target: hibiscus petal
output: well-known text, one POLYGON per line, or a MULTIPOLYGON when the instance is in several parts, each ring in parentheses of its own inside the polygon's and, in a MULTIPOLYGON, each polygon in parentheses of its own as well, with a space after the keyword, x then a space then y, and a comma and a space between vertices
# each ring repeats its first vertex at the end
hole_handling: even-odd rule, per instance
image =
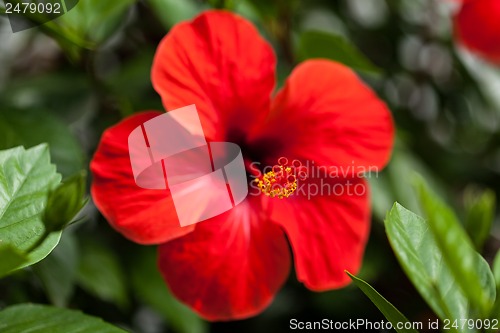
POLYGON ((186 22, 176 25, 162 41, 156 53, 152 70, 152 79, 153 85, 162 98, 166 109, 171 110, 188 105, 195 104, 199 112, 206 137, 213 141, 226 141, 227 136, 240 135, 242 128, 246 134, 252 126, 258 125, 269 111, 271 94, 275 85, 275 56, 271 47, 259 34, 255 27, 245 19, 233 13, 222 11, 207 11, 190 22, 186 22))
POLYGON ((454 19, 455 28, 455 32, 458 38, 467 48, 477 53, 493 63, 500 64, 500 22, 499 18, 500 14, 500 2, 496 0, 470 0, 464 4, 454 19))
POLYGON ((140 188, 135 182, 130 161, 128 145, 128 137, 133 130, 147 121, 162 114, 158 112, 143 112, 132 116, 105 131, 90 166, 93 176, 93 181, 91 191, 94 202, 100 211, 114 228, 132 241, 144 244, 155 244, 165 242, 184 235, 192 231, 195 226, 181 227, 180 226, 169 190, 153 190, 140 188))
POLYGON ((276 293, 286 280, 290 269, 290 255, 288 244, 280 227, 268 221, 256 204, 260 198, 250 197, 232 210, 216 217, 198 224, 194 233, 159 246, 159 267, 165 280, 176 297, 187 304, 204 318, 215 321, 248 318, 261 312, 271 303, 276 293))
POLYGON ((354 166, 372 170, 383 167, 389 161, 394 137, 394 127, 390 111, 386 106, 356 75, 352 70, 340 64, 326 60, 309 60, 297 66, 288 79, 284 87, 278 94, 273 102, 270 115, 261 129, 260 135, 252 140, 253 147, 274 147, 272 156, 264 162, 273 165, 280 156, 299 159, 303 163, 315 161, 318 165, 344 167, 354 166))
POLYGON ((286 199, 269 199, 272 220, 284 228, 293 249, 296 271, 298 280, 304 283, 307 288, 317 291, 321 291, 343 287, 351 281, 344 271, 347 270, 355 275, 360 268, 370 228, 370 213, 368 195, 369 188, 363 179, 353 179, 334 182, 327 179, 316 179, 306 181, 303 186, 298 188, 296 194, 286 199))

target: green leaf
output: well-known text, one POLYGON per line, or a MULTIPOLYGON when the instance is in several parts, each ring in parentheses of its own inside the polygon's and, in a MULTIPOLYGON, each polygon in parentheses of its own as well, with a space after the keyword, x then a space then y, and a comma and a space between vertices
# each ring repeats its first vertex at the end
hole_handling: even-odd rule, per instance
POLYGON ((149 0, 148 2, 152 8, 154 13, 156 13, 158 17, 161 21, 165 28, 169 29, 174 25, 182 21, 191 19, 199 13, 201 9, 194 0, 185 0, 181 1, 173 0, 149 0))
POLYGON ((45 208, 48 191, 59 184, 61 177, 56 172, 55 166, 50 163, 49 149, 46 143, 27 150, 21 147, 0 151, 0 243, 4 246, 10 246, 20 253, 24 253, 41 242, 37 247, 28 253, 28 260, 18 266, 17 269, 36 263, 46 257, 58 243, 61 233, 59 232, 52 233, 42 242, 46 235, 45 227, 40 217, 45 208))
POLYGON ((125 275, 118 259, 114 253, 105 246, 95 241, 86 240, 80 244, 81 257, 78 272, 78 283, 86 290, 90 293, 103 300, 114 303, 123 308, 128 306, 128 299, 125 275))
POLYGON ((346 271, 346 272, 359 289, 373 302, 386 318, 390 321, 394 328, 398 333, 402 333, 419 332, 414 329, 397 329, 398 325, 404 324, 408 323, 411 327, 411 322, 395 307, 381 295, 370 285, 368 283, 346 271))
POLYGON ((466 210, 465 229, 466 227, 467 232, 478 251, 482 249, 484 244, 489 237, 494 217, 496 199, 495 194, 492 190, 487 190, 482 193, 474 188, 468 188, 465 193, 464 198, 466 210))
POLYGON ((22 253, 9 245, 0 245, 0 277, 3 277, 24 264, 24 263, 28 261, 28 258, 26 254, 22 253))
POLYGON ((43 220, 47 229, 51 231, 59 231, 66 227, 84 207, 87 201, 84 199, 86 191, 86 171, 81 171, 81 172, 73 176, 66 180, 55 189, 50 191, 48 196, 47 205, 43 216, 43 220))
POLYGON ((473 244, 460 224, 454 212, 447 206, 435 195, 430 191, 421 177, 417 182, 417 188, 420 195, 422 207, 427 217, 430 229, 443 256, 445 262, 471 304, 472 309, 476 310, 481 318, 486 318, 490 312, 496 297, 496 289, 493 275, 487 263, 475 250, 473 244))
POLYGON ((103 321, 102 319, 86 315, 78 311, 63 309, 49 306, 32 304, 21 304, 8 307, 0 312, 0 331, 3 333, 18 333, 22 332, 39 333, 67 333, 71 332, 86 333, 124 333, 127 332, 103 321))
POLYGON ((387 236, 399 262, 408 277, 423 298, 441 319, 449 319, 472 318, 469 314, 469 303, 461 290, 452 276, 449 267, 443 261, 442 254, 431 232, 428 224, 424 219, 408 210, 396 202, 385 220, 387 236))
POLYGON ((341 36, 330 33, 320 31, 310 30, 302 33, 300 37, 299 50, 299 54, 302 60, 314 58, 324 58, 336 61, 354 69, 358 71, 374 74, 378 74, 381 71, 374 65, 353 45, 341 36))
POLYGON ((182 333, 203 333, 208 332, 208 327, 205 322, 201 319, 186 306, 175 299, 166 286, 158 270, 156 260, 156 253, 154 249, 143 249, 138 252, 133 265, 129 266, 134 269, 131 272, 132 284, 137 298, 157 311, 166 319, 167 323, 175 329, 175 331, 182 333))
POLYGON ((66 306, 73 293, 78 265, 78 251, 75 238, 69 233, 65 233, 59 244, 47 258, 39 263, 33 266, 34 271, 43 283, 48 297, 52 304, 61 307, 66 306))
POLYGON ((8 109, 0 111, 0 149, 7 149, 19 146, 32 147, 42 142, 47 142, 50 147, 51 160, 57 165, 58 169, 64 176, 68 176, 77 172, 83 168, 83 153, 81 148, 66 124, 65 124, 56 117, 44 111, 35 109, 8 109))

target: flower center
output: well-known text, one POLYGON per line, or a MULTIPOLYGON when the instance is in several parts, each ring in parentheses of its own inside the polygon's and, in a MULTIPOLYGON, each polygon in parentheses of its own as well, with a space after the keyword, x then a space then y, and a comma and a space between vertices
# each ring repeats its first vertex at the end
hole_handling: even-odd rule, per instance
POLYGON ((262 193, 272 198, 277 197, 280 199, 286 198, 290 196, 296 191, 298 184, 298 180, 302 181, 306 179, 308 175, 306 166, 305 168, 299 160, 294 160, 289 164, 287 157, 282 157, 278 159, 278 164, 273 166, 271 171, 267 172, 260 177, 254 180, 262 193))

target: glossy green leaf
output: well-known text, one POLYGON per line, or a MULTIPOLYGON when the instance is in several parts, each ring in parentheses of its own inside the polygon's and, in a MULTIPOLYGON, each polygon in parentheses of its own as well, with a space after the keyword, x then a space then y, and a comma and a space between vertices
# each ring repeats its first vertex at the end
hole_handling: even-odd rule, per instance
POLYGON ((41 142, 48 142, 50 149, 51 161, 56 164, 59 172, 64 176, 68 176, 77 172, 83 168, 83 153, 79 144, 69 129, 67 125, 54 116, 41 110, 33 109, 7 109, 0 111, 0 149, 6 149, 16 147, 21 145, 29 148, 39 144, 41 142))
POLYGON ((484 244, 489 237, 494 217, 496 199, 494 191, 488 190, 481 193, 476 189, 472 188, 468 188, 465 193, 464 198, 466 210, 466 214, 465 225, 467 232, 478 251, 482 249, 484 244))
POLYGON ((482 317, 487 317, 492 307, 496 297, 496 289, 493 275, 487 263, 475 250, 471 241, 452 210, 447 206, 435 195, 429 190, 421 177, 417 182, 417 187, 420 195, 422 207, 427 217, 429 227, 442 254, 444 260, 458 284, 470 302, 473 309, 482 317))
POLYGON ((346 272, 355 284, 375 305, 382 313, 386 319, 390 321, 394 328, 398 333, 405 333, 418 332, 417 330, 413 329, 397 328, 401 325, 409 324, 411 327, 411 324, 407 318, 393 305, 386 299, 376 291, 373 287, 363 280, 357 277, 346 271, 346 272))
POLYGON ((442 254, 426 221, 422 218, 396 203, 388 214, 385 221, 387 236, 399 262, 407 275, 423 298, 441 319, 447 319, 472 318, 469 313, 469 303, 453 277, 448 266, 444 262, 442 254))
POLYGON ((80 245, 81 254, 77 280, 79 284, 90 293, 103 300, 114 303, 123 308, 128 305, 128 298, 125 274, 116 255, 107 247, 95 241, 88 240, 84 240, 80 245))
POLYGON ((22 332, 39 333, 68 333, 72 332, 85 333, 125 333, 126 331, 105 322, 99 318, 89 316, 77 311, 42 305, 30 304, 22 304, 8 307, 0 312, 0 332, 5 333, 18 333, 22 332))
POLYGON ((341 36, 321 31, 316 31, 312 30, 303 32, 300 37, 299 51, 300 57, 304 60, 314 58, 325 58, 339 62, 358 71, 370 73, 378 73, 381 71, 353 45, 341 36))
POLYGON ((204 321, 183 304, 176 300, 168 289, 157 268, 156 259, 156 251, 153 249, 144 249, 138 253, 133 265, 129 266, 134 269, 131 272, 133 288, 137 298, 157 311, 166 319, 168 325, 172 327, 176 332, 183 333, 203 333, 208 332, 208 327, 204 321))
POLYGON ((9 245, 0 245, 0 277, 4 276, 15 270, 29 260, 27 255, 17 250, 9 245))
POLYGON ((27 150, 21 147, 0 151, 0 244, 10 246, 21 253, 31 250, 28 256, 28 260, 17 268, 21 268, 35 263, 46 257, 58 243, 60 236, 60 232, 51 233, 42 243, 45 232, 45 227, 42 221, 41 216, 45 208, 48 191, 59 184, 61 177, 56 172, 55 166, 50 163, 49 148, 45 143, 27 150))
POLYGON ((78 265, 78 251, 75 238, 72 234, 65 232, 59 244, 49 256, 39 263, 33 266, 33 270, 41 280, 47 295, 52 304, 62 307, 66 306, 73 293, 78 265))

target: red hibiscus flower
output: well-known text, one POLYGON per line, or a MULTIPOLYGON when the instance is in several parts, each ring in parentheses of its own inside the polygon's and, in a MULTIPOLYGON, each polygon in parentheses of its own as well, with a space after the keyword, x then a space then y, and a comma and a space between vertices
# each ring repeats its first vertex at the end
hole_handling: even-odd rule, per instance
POLYGON ((280 157, 299 160, 310 168, 307 184, 328 187, 340 185, 334 193, 312 195, 300 189, 284 200, 254 193, 230 211, 195 225, 180 227, 169 191, 140 189, 134 182, 127 147, 127 138, 132 130, 161 113, 147 112, 134 115, 106 131, 91 164, 93 176, 92 195, 96 205, 112 226, 128 238, 142 244, 160 244, 158 264, 164 278, 174 295, 208 320, 227 320, 244 318, 257 314, 265 309, 288 277, 291 263, 290 243, 293 253, 298 280, 311 290, 319 291, 342 287, 350 281, 343 270, 358 272, 368 236, 370 218, 369 199, 364 178, 348 171, 337 177, 315 177, 319 166, 334 167, 338 170, 351 170, 354 166, 366 168, 382 168, 388 161, 393 143, 394 130, 391 115, 384 103, 349 69, 342 65, 328 60, 309 60, 296 67, 281 90, 274 97, 276 58, 271 46, 260 36, 254 26, 241 17, 225 11, 209 11, 191 21, 176 25, 159 45, 152 69, 152 82, 168 111, 196 103, 207 141, 223 141, 237 143, 241 148, 250 174, 260 167, 275 165, 280 157))
POLYGON ((469 0, 464 2, 460 10, 454 20, 456 34, 458 38, 467 48, 483 57, 493 63, 500 64, 500 0, 469 0))

